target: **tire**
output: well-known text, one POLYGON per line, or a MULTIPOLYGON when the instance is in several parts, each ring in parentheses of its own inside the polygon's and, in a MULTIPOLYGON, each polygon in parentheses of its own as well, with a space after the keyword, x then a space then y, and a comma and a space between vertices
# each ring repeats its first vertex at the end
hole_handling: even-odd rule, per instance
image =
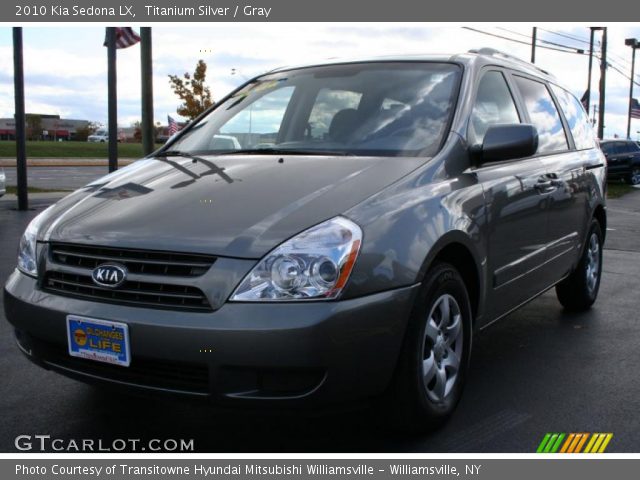
POLYGON ((438 263, 428 272, 412 311, 395 375, 384 405, 390 409, 386 418, 392 428, 417 433, 425 432, 439 427, 451 416, 461 397, 470 358, 472 331, 472 317, 470 301, 464 281, 456 269, 448 263, 438 263), (441 321, 447 322, 449 333, 441 321), (442 319, 448 308, 449 316, 442 319))
POLYGON ((640 166, 633 166, 629 175, 627 179, 627 182, 632 185, 640 185, 640 166))
POLYGON ((589 231, 581 258, 575 270, 565 279, 556 286, 556 290, 557 298, 567 311, 584 311, 590 308, 596 300, 599 290, 602 268, 602 252, 603 248, 602 231, 598 221, 593 218, 589 231))

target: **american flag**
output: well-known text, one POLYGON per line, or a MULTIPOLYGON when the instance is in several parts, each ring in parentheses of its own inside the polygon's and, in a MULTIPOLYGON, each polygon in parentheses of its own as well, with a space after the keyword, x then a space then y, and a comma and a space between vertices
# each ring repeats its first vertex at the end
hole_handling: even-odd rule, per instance
MULTIPOLYGON (((126 48, 134 45, 141 40, 140 36, 130 27, 115 27, 116 37, 116 48, 119 49, 126 48)), ((108 46, 108 40, 105 34, 105 40, 103 46, 108 46)))
POLYGON ((640 105, 637 99, 633 98, 632 97, 631 104, 631 118, 640 119, 640 105))
POLYGON ((591 90, 587 89, 582 96, 580 101, 584 108, 587 109, 587 105, 589 101, 590 97, 590 91, 591 90))
POLYGON ((176 121, 170 116, 168 116, 168 132, 169 136, 171 136, 175 134, 179 131, 179 127, 176 121))

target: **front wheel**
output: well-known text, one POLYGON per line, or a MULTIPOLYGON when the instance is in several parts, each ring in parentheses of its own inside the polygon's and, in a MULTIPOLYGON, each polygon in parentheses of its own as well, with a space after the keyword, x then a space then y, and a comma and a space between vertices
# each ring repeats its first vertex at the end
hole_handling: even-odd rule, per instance
POLYGON ((598 221, 594 219, 591 224, 585 247, 577 267, 572 274, 556 286, 556 291, 557 297, 560 302, 567 310, 574 311, 583 311, 589 309, 593 304, 597 297, 599 289, 602 269, 602 253, 603 247, 602 232, 598 221))
POLYGON ((391 410, 389 419, 394 427, 417 432, 427 431, 440 425, 452 414, 461 396, 471 352, 471 307, 465 283, 456 269, 449 264, 439 263, 430 270, 421 289, 410 319, 393 385, 388 394, 391 410))

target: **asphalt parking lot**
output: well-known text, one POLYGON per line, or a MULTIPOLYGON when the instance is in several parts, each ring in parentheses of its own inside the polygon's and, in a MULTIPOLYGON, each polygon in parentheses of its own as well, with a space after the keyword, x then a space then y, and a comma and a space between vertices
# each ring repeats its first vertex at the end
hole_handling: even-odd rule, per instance
MULTIPOLYGON (((38 167, 30 166, 28 169, 28 182, 29 186, 42 189, 48 189, 73 190, 79 188, 108 173, 107 167, 103 166, 79 166, 71 168, 67 167, 38 167)), ((5 168, 7 185, 17 185, 16 168, 12 167, 5 168)))
MULTIPOLYGON (((61 439, 166 438, 193 438, 196 451, 213 452, 534 452, 545 432, 613 432, 608 452, 640 452, 640 353, 640 298, 637 293, 640 282, 640 190, 609 202, 609 226, 600 296, 592 311, 578 315, 565 314, 551 291, 483 332, 475 340, 470 376, 463 399, 452 420, 443 429, 425 436, 404 436, 380 427, 375 410, 365 409, 335 413, 307 414, 220 412, 198 403, 154 398, 131 397, 93 388, 33 366, 14 346, 11 329, 0 308, 0 433, 0 452, 15 452, 14 440, 17 435, 47 434, 61 439)), ((14 268, 18 238, 30 219, 53 199, 41 195, 31 203, 36 209, 25 213, 12 210, 13 202, 0 199, 0 280, 2 284, 14 268)))

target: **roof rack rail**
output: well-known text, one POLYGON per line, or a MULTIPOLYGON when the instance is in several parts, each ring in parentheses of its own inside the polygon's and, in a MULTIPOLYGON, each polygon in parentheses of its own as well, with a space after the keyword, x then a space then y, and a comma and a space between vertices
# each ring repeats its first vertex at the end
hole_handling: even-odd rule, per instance
POLYGON ((470 53, 491 56, 496 56, 501 57, 526 65, 531 68, 533 68, 547 75, 551 75, 549 72, 539 67, 532 63, 510 54, 493 48, 484 47, 479 49, 472 49, 467 52, 470 53))

